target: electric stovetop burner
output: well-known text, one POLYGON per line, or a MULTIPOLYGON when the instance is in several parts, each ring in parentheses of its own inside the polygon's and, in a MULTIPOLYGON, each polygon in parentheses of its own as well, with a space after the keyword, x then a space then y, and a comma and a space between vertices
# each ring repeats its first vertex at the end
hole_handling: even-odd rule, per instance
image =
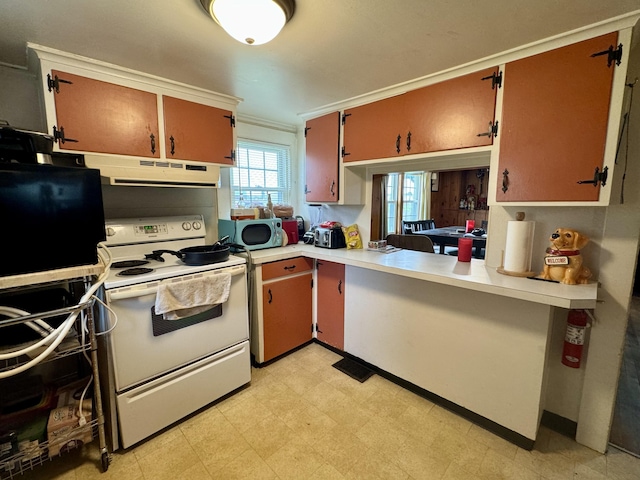
POLYGON ((117 276, 131 276, 140 275, 153 272, 155 270, 151 268, 137 267, 139 268, 129 268, 118 273, 117 276))
POLYGON ((112 263, 111 268, 128 268, 137 267, 148 264, 150 262, 146 260, 126 260, 124 261, 119 261, 112 263))

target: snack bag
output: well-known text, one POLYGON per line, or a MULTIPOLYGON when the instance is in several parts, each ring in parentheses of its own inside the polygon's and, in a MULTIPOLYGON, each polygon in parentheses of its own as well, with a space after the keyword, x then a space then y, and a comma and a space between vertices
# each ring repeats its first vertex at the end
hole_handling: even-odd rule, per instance
POLYGON ((352 225, 347 227, 342 227, 343 233, 345 238, 346 244, 347 249, 362 249, 363 247, 357 224, 352 225))

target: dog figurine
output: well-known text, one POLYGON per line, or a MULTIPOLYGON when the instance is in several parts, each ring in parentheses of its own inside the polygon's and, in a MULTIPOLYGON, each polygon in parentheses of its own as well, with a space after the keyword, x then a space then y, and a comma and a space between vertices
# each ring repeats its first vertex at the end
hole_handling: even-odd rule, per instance
POLYGON ((545 280, 551 280, 570 285, 581 284, 586 284, 592 275, 589 269, 583 265, 583 260, 580 250, 589 242, 589 238, 579 232, 572 229, 562 228, 558 228, 550 237, 551 246, 547 249, 545 259, 545 264, 540 277, 545 280))

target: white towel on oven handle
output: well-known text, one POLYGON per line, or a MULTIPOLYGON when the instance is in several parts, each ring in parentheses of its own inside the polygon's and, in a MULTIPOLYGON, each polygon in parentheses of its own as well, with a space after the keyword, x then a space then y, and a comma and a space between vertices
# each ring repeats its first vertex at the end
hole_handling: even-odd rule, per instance
POLYGON ((156 315, 162 314, 165 320, 179 320, 205 311, 228 300, 231 283, 231 276, 228 272, 186 280, 168 279, 161 281, 158 287, 155 306, 156 315))

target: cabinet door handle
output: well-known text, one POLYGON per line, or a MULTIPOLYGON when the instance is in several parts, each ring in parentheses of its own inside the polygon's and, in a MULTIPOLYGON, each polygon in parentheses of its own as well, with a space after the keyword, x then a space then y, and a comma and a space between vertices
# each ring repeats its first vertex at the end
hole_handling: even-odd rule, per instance
POLYGON ((342 294, 342 280, 340 280, 338 284, 338 291, 341 296, 342 294))
POLYGON ((269 288, 268 293, 269 296, 268 303, 271 304, 273 299, 271 290, 269 288))
POLYGON ((175 140, 173 136, 171 136, 170 139, 170 151, 171 155, 174 155, 175 153, 175 140))
POLYGON ((396 149, 397 153, 400 153, 400 147, 401 139, 401 135, 398 135, 396 141, 396 149))
POLYGON ((507 169, 506 168, 503 172, 502 187, 503 194, 504 192, 505 194, 508 189, 509 185, 509 179, 508 177, 509 173, 507 169))
POLYGON ((154 154, 156 150, 155 138, 154 134, 150 134, 150 141, 151 153, 154 154))
POLYGON ((406 142, 407 151, 410 151, 411 149, 411 132, 408 132, 406 142))
POLYGON ((335 192, 334 190, 335 184, 335 180, 333 180, 331 184, 330 189, 331 196, 335 196, 335 192))

